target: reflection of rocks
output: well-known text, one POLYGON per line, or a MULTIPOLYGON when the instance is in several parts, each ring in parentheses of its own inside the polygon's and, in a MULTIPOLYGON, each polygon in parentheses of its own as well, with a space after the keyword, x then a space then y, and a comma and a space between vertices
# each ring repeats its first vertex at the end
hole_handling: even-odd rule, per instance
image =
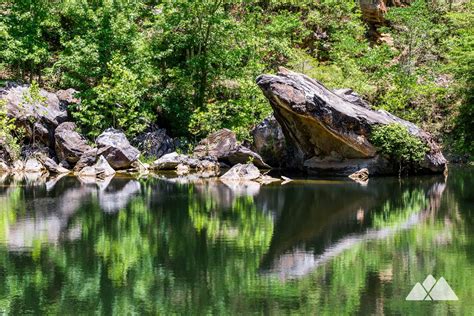
MULTIPOLYGON (((80 222, 71 225, 72 219, 78 210, 96 201, 104 212, 116 212, 127 207, 131 199, 141 191, 139 182, 128 178, 113 179, 109 178, 105 180, 98 185, 95 181, 88 184, 81 183, 78 178, 59 175, 55 178, 46 179, 42 174, 29 173, 25 174, 6 175, 2 180, 6 184, 15 183, 16 187, 29 187, 24 193, 27 199, 25 204, 20 207, 26 211, 17 213, 15 220, 5 227, 7 239, 5 241, 9 249, 17 251, 31 251, 35 243, 39 241, 51 244, 57 244, 64 240, 75 240, 81 237, 82 227, 80 222), (32 179, 33 175, 37 178, 32 179)), ((3 200, 8 197, 9 191, 4 192, 0 190, 0 203, 7 203, 3 200)))
MULTIPOLYGON (((401 230, 407 229, 424 220, 439 209, 441 196, 444 190, 443 178, 429 178, 421 183, 419 179, 407 179, 400 185, 393 185, 397 180, 392 178, 380 179, 375 179, 366 186, 362 186, 349 182, 335 182, 331 185, 326 183, 314 187, 312 195, 305 194, 295 188, 291 198, 286 198, 277 204, 283 210, 278 213, 271 245, 261 264, 261 270, 278 274, 283 278, 292 278, 302 276, 312 271, 321 264, 358 244, 371 240, 387 238, 401 230), (388 208, 392 211, 387 215, 382 213, 388 208), (424 200, 428 207, 422 209, 424 200), (400 198, 407 195, 411 198, 400 198)), ((257 196, 256 204, 267 203, 268 198, 261 202, 257 196)))
POLYGON ((118 180, 119 181, 112 182, 103 190, 100 191, 98 195, 99 204, 102 210, 108 213, 116 212, 126 207, 131 198, 136 195, 140 192, 140 183, 135 180, 129 180, 122 188, 117 185, 122 181, 118 180))

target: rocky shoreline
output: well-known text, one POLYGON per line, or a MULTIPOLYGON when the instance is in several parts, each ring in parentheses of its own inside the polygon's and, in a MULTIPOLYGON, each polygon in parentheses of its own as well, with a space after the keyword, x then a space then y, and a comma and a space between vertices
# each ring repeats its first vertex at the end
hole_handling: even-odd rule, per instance
MULTIPOLYGON (((204 177, 219 176, 222 170, 230 169, 222 178, 228 180, 249 180, 262 179, 259 169, 295 169, 311 175, 334 176, 348 176, 357 181, 365 182, 370 175, 394 175, 396 171, 390 157, 382 155, 370 141, 369 135, 374 126, 396 123, 405 126, 410 134, 420 139, 429 149, 424 159, 412 169, 419 173, 442 173, 448 164, 439 147, 430 135, 413 124, 384 111, 371 109, 370 105, 350 89, 328 90, 320 83, 304 75, 283 69, 276 75, 263 75, 257 78, 257 82, 275 112, 252 130, 253 142, 247 147, 238 141, 235 133, 227 129, 218 130, 200 141, 188 155, 176 152, 173 139, 166 134, 166 130, 153 126, 130 142, 122 131, 111 128, 105 130, 91 143, 82 135, 68 113, 69 106, 81 104, 73 89, 61 90, 54 93, 41 89, 40 94, 44 102, 29 102, 25 97, 29 86, 9 84, 0 91, 0 98, 6 101, 7 115, 15 120, 15 124, 24 131, 27 141, 22 148, 22 158, 14 159, 6 143, 0 137, 0 173, 30 173, 73 174, 79 177, 101 180, 117 173, 132 173, 145 174, 158 171, 175 171, 178 176, 196 172, 204 177), (152 163, 144 163, 139 159, 144 156, 154 158, 152 163)), ((269 178, 263 182, 273 181, 269 178)))

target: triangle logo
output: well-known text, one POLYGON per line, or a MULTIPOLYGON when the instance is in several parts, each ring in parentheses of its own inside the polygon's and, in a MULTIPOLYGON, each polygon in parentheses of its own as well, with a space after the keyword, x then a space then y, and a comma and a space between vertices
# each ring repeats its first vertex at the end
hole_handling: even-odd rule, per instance
POLYGON ((441 277, 438 281, 431 275, 427 275, 429 276, 423 281, 423 284, 417 282, 406 298, 407 301, 430 301, 453 300, 458 300, 457 296, 444 278, 445 277, 441 277))

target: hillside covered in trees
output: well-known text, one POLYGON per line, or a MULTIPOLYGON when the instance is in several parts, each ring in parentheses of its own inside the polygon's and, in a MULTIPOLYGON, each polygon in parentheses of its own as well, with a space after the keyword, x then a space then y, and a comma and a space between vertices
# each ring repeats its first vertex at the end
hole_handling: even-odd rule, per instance
MULTIPOLYGON (((166 128, 172 136, 181 139, 181 144, 192 144, 219 128, 228 128, 236 132, 241 141, 249 138, 249 130, 271 113, 271 108, 255 82, 255 78, 262 73, 273 73, 282 66, 318 79, 329 88, 352 88, 376 108, 383 109, 419 125, 444 144, 444 150, 463 157, 474 154, 474 108, 473 104, 474 46, 474 5, 469 1, 439 0, 381 1, 381 15, 367 15, 362 1, 321 0, 317 1, 244 1, 210 0, 195 1, 111 0, 5 0, 0 3, 0 74, 2 83, 9 81, 33 83, 50 90, 73 88, 78 90, 82 102, 68 109, 83 133, 92 139, 110 126, 124 130, 127 136, 133 137, 153 124, 166 128)), ((0 129, 9 128, 4 119, 0 129)))

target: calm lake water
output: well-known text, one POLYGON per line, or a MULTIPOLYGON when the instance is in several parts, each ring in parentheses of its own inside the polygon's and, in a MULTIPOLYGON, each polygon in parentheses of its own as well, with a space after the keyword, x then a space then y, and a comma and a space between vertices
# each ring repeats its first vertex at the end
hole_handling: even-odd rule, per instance
POLYGON ((451 168, 449 176, 371 179, 367 186, 343 180, 312 180, 262 186, 255 183, 242 186, 210 180, 189 181, 159 177, 140 179, 117 177, 106 183, 82 183, 76 178, 47 179, 2 177, 0 183, 0 313, 85 314, 234 314, 239 313, 344 315, 355 314, 474 315, 474 169, 451 168), (460 300, 450 302, 404 301, 416 282, 422 282, 429 275, 445 278, 460 300))

